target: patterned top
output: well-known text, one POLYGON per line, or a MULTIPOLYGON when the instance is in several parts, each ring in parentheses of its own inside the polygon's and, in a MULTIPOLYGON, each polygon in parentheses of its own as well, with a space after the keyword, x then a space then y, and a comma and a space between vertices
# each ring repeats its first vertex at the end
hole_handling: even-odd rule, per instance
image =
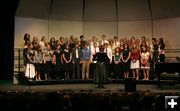
POLYGON ((45 58, 46 61, 52 61, 52 57, 51 57, 53 53, 53 51, 49 50, 46 48, 44 48, 45 58))
POLYGON ((41 51, 37 51, 37 54, 36 63, 41 63, 39 62, 43 60, 42 53, 41 51))
POLYGON ((134 49, 136 50, 131 50, 131 60, 138 60, 140 56, 140 50, 138 49, 134 49))
POLYGON ((106 62, 108 59, 109 61, 109 59, 106 53, 102 52, 97 52, 95 56, 97 57, 97 62, 106 62))
POLYGON ((142 52, 141 57, 143 62, 147 61, 150 55, 150 53, 148 52, 142 52))

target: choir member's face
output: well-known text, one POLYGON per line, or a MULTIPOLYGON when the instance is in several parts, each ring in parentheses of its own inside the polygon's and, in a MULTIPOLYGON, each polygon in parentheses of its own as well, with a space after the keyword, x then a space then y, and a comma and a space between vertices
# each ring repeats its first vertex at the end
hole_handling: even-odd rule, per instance
POLYGON ((120 44, 120 46, 123 46, 123 41, 121 41, 120 44))
POLYGON ((107 39, 106 38, 103 34, 102 39, 103 40, 107 39))
POLYGON ((64 38, 61 38, 60 41, 63 42, 64 42, 64 38))
POLYGON ((75 47, 78 48, 79 46, 79 44, 76 44, 75 47))
POLYGON ((133 48, 136 48, 136 44, 134 42, 132 45, 133 48))
POLYGON ((145 41, 145 37, 142 37, 142 41, 145 41))
POLYGON ((66 49, 69 49, 69 45, 66 45, 66 49))
POLYGON ((92 41, 96 41, 96 37, 94 35, 92 41))
POLYGON ((94 47, 97 47, 97 43, 94 43, 94 47))
POLYGON ((86 49, 88 46, 86 42, 85 47, 86 49))
POLYGON ((58 45, 57 47, 58 51, 60 49, 60 45, 58 45))
POLYGON ((49 49, 50 51, 51 48, 49 44, 47 45, 47 49, 49 49))
POLYGON ((50 39, 52 40, 50 41, 55 42, 55 39, 53 38, 50 39))
POLYGON ((89 39, 88 44, 91 44, 91 40, 90 41, 89 39))
POLYGON ((117 54, 119 52, 119 48, 116 48, 115 51, 117 54))
POLYGON ((31 50, 33 48, 33 44, 31 44, 30 47, 31 50))
POLYGON ((127 49, 127 47, 129 46, 125 45, 125 49, 127 49))
POLYGON ((105 44, 104 47, 107 48, 108 46, 108 44, 105 44))
POLYGON ((146 52, 147 48, 145 47, 143 47, 143 51, 146 52))
POLYGON ((113 45, 114 42, 112 41, 111 40, 110 45, 113 45))
POLYGON ((100 43, 98 44, 103 45, 101 41, 98 42, 100 43))

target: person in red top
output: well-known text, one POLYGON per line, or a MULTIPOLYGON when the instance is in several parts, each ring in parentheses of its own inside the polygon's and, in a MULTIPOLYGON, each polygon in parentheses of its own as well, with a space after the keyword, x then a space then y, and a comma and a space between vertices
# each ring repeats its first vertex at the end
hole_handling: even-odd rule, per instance
POLYGON ((122 39, 120 42, 120 44, 119 51, 122 52, 123 51, 124 43, 122 39))
POLYGON ((140 55, 140 49, 136 47, 138 46, 134 43, 133 42, 131 51, 131 55, 130 59, 131 57, 130 69, 132 70, 133 78, 136 78, 136 80, 139 80, 139 75, 140 61, 139 63, 140 55))

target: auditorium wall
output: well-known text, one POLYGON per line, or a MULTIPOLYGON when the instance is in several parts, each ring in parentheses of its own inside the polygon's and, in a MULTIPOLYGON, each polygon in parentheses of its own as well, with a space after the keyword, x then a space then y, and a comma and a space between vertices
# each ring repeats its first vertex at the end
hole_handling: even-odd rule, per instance
POLYGON ((124 38, 124 37, 129 38, 131 38, 133 36, 137 38, 141 39, 142 36, 146 36, 147 39, 150 39, 152 36, 152 28, 151 21, 149 20, 144 20, 140 21, 124 21, 118 22, 118 33, 119 37, 124 38))
POLYGON ((76 21, 69 21, 47 20, 31 18, 16 17, 15 20, 15 48, 22 48, 24 44, 23 37, 25 33, 29 33, 31 36, 31 41, 34 36, 37 36, 40 40, 42 36, 53 37, 57 39, 62 36, 66 38, 69 38, 71 34, 72 35, 77 38, 79 39, 79 37, 82 33, 84 35, 86 40, 88 40, 92 38, 92 36, 96 36, 99 40, 101 39, 101 35, 104 34, 106 35, 108 40, 112 39, 115 35, 119 37, 120 38, 125 38, 123 37, 129 38, 133 36, 139 38, 144 35, 148 38, 152 37, 151 36, 151 25, 150 21, 135 21, 115 22, 92 22, 84 21, 86 22, 76 21))
MULTIPOLYGON (((19 17, 15 17, 15 36, 14 47, 17 48, 23 48, 24 44, 24 35, 25 33, 29 33, 31 37, 35 36, 40 37, 49 35, 48 34, 48 21, 46 20, 41 19, 29 18, 19 17)), ((31 39, 32 41, 32 38, 31 39)), ((39 39, 40 41, 40 38, 39 39)))
MULTIPOLYGON (((108 39, 112 39, 114 35, 118 35, 119 38, 125 38, 123 37, 129 38, 133 36, 137 38, 142 38, 140 37, 145 36, 150 40, 152 36, 152 27, 151 22, 150 20, 134 21, 123 21, 115 22, 91 22, 87 21, 83 22, 79 21, 66 21, 50 20, 50 21, 42 19, 32 18, 15 17, 15 39, 14 44, 15 48, 22 48, 24 44, 23 37, 25 33, 29 33, 31 36, 31 41, 34 36, 37 36, 40 40, 42 36, 52 37, 52 36, 56 38, 57 40, 61 36, 68 38, 72 35, 73 35, 78 38, 81 34, 85 35, 86 39, 91 39, 93 35, 94 36, 98 36, 99 41, 102 34, 106 35, 108 39)), ((165 41, 166 47, 167 48, 169 49, 180 48, 180 36, 179 38, 180 32, 179 33, 180 25, 180 18, 172 18, 168 19, 154 20, 153 25, 153 36, 157 38, 163 37, 165 41)))
POLYGON ((158 37, 160 37, 164 38, 166 46, 167 46, 166 48, 170 49, 174 49, 179 48, 180 50, 180 29, 179 31, 180 27, 180 17, 176 17, 178 18, 170 18, 158 20, 154 20, 154 37, 160 38, 158 37))
POLYGON ((66 39, 70 39, 68 38, 72 35, 74 35, 75 38, 79 38, 80 35, 82 35, 82 22, 78 21, 62 21, 54 20, 50 20, 49 23, 49 38, 54 37, 55 39, 59 39, 60 37, 64 37, 66 39))
POLYGON ((109 40, 113 38, 113 36, 117 35, 117 22, 84 22, 83 25, 83 32, 82 32, 85 36, 86 37, 89 39, 93 38, 91 37, 93 36, 95 36, 99 39, 97 40, 101 40, 101 36, 104 34, 105 34, 107 39, 109 40))

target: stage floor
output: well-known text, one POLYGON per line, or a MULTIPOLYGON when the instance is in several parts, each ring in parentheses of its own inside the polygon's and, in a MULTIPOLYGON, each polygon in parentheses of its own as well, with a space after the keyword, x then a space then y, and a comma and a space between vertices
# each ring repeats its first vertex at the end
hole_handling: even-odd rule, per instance
MULTIPOLYGON (((21 92, 27 91, 44 92, 51 92, 66 91, 84 91, 88 90, 96 92, 115 92, 113 93, 124 92, 125 90, 125 85, 123 83, 111 84, 105 84, 104 87, 106 88, 99 88, 98 89, 97 84, 90 83, 80 84, 59 84, 41 85, 25 85, 13 84, 13 82, 9 81, 0 81, 0 91, 17 91, 21 92)), ((172 92, 176 93, 180 93, 180 84, 178 84, 171 86, 165 86, 162 88, 158 88, 158 86, 154 84, 136 84, 136 91, 148 91, 158 93, 172 93, 172 92)))

